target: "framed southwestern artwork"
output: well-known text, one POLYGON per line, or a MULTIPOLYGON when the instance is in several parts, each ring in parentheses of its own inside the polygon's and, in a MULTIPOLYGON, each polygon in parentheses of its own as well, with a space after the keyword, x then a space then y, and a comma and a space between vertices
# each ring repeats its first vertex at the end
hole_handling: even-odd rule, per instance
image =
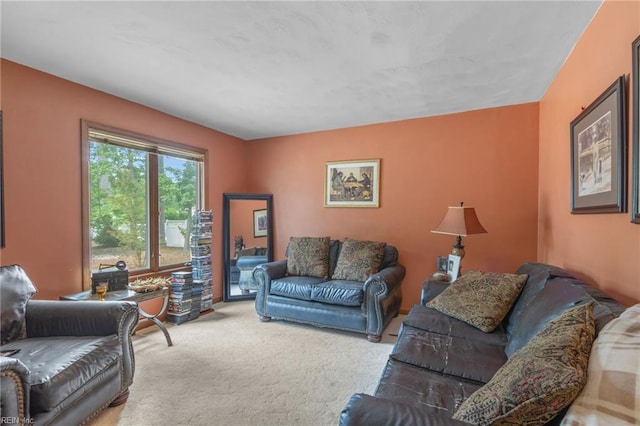
POLYGON ((632 190, 632 201, 631 220, 633 223, 640 224, 640 35, 632 44, 632 80, 631 84, 632 88, 633 116, 633 144, 632 153, 633 157, 632 190))
POLYGON ((621 76, 578 116, 571 123, 571 185, 572 191, 571 214, 598 213, 626 212, 626 186, 627 142, 625 96, 625 78, 621 76))
POLYGON ((262 209, 253 211, 254 221, 253 219, 254 227, 254 237, 266 237, 268 232, 267 229, 267 209, 262 209))
POLYGON ((380 181, 379 177, 380 159, 374 159, 372 160, 362 160, 331 162, 326 163, 325 178, 325 194, 324 207, 379 207, 379 197, 380 181))

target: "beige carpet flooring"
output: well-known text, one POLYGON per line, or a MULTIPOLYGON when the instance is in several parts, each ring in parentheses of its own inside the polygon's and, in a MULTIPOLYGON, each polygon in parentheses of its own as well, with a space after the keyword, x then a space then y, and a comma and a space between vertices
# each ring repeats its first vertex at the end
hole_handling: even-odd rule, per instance
POLYGON ((214 304, 215 311, 185 324, 167 326, 175 346, 168 348, 163 334, 154 325, 135 334, 133 342, 136 360, 136 370, 128 401, 122 406, 108 409, 91 422, 90 426, 132 425, 139 426, 176 425, 272 426, 279 425, 314 426, 337 425, 340 413, 351 395, 358 392, 373 393, 393 345, 403 316, 396 317, 386 330, 381 343, 369 343, 364 334, 344 332, 280 321, 262 323, 257 319, 253 301, 214 304))

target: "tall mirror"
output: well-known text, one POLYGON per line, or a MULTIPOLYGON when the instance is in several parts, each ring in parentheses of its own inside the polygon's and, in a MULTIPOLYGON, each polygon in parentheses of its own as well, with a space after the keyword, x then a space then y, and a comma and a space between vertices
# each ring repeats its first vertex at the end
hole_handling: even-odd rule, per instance
POLYGON ((252 277, 252 271, 257 265, 271 261, 273 257, 272 194, 228 193, 223 193, 223 200, 223 279, 224 283, 223 298, 224 302, 231 301, 254 299, 256 294, 256 284, 252 277))

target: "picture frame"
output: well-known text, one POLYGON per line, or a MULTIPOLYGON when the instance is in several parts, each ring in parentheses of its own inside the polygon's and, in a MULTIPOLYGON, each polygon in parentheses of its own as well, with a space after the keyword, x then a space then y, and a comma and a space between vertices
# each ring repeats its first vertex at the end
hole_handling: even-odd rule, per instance
POLYGON ((570 124, 571 154, 571 214, 606 213, 626 212, 627 145, 625 94, 625 76, 620 76, 592 103, 579 114, 570 124))
POLYGON ((0 247, 5 248, 5 233, 4 200, 4 185, 3 172, 4 174, 3 165, 3 114, 0 110, 0 247))
POLYGON ((632 42, 632 69, 631 84, 633 92, 632 97, 633 108, 632 115, 633 128, 632 141, 632 196, 631 223, 640 224, 640 35, 632 42))
POLYGON ((267 209, 260 209, 258 210, 253 210, 253 218, 254 238, 261 237, 266 237, 268 233, 267 218, 267 209))
POLYGON ((447 274, 448 257, 446 256, 438 256, 436 259, 436 272, 447 274))
POLYGON ((379 208, 380 176, 380 159, 370 159, 368 160, 358 160, 327 162, 325 170, 325 180, 324 203, 324 207, 360 207, 379 208))
POLYGON ((450 277, 450 282, 454 282, 458 277, 460 271, 461 257, 456 255, 449 255, 448 257, 447 272, 450 277))

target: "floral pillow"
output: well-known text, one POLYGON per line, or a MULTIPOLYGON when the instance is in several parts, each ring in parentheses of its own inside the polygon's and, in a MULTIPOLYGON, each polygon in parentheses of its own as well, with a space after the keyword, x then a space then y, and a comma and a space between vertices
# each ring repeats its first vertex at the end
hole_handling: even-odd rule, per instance
POLYGON ((384 250, 387 243, 381 242, 353 240, 345 237, 332 278, 333 279, 350 280, 363 282, 371 275, 378 272, 384 256, 384 250))
POLYGON ((571 308, 547 323, 545 327, 503 365, 489 382, 475 392, 461 405, 453 416, 454 419, 477 425, 502 424, 545 424, 555 417, 561 410, 572 402, 586 383, 590 351, 595 333, 595 327, 593 315, 593 302, 571 308))
POLYGON ((328 278, 329 260, 329 249, 330 237, 291 237, 289 242, 287 262, 287 275, 295 275, 328 278))
POLYGON ((459 278, 445 289, 440 295, 428 302, 426 306, 437 310, 447 315, 465 322, 485 332, 492 332, 500 323, 509 311, 520 293, 528 277, 527 274, 489 273, 470 271, 459 278))

